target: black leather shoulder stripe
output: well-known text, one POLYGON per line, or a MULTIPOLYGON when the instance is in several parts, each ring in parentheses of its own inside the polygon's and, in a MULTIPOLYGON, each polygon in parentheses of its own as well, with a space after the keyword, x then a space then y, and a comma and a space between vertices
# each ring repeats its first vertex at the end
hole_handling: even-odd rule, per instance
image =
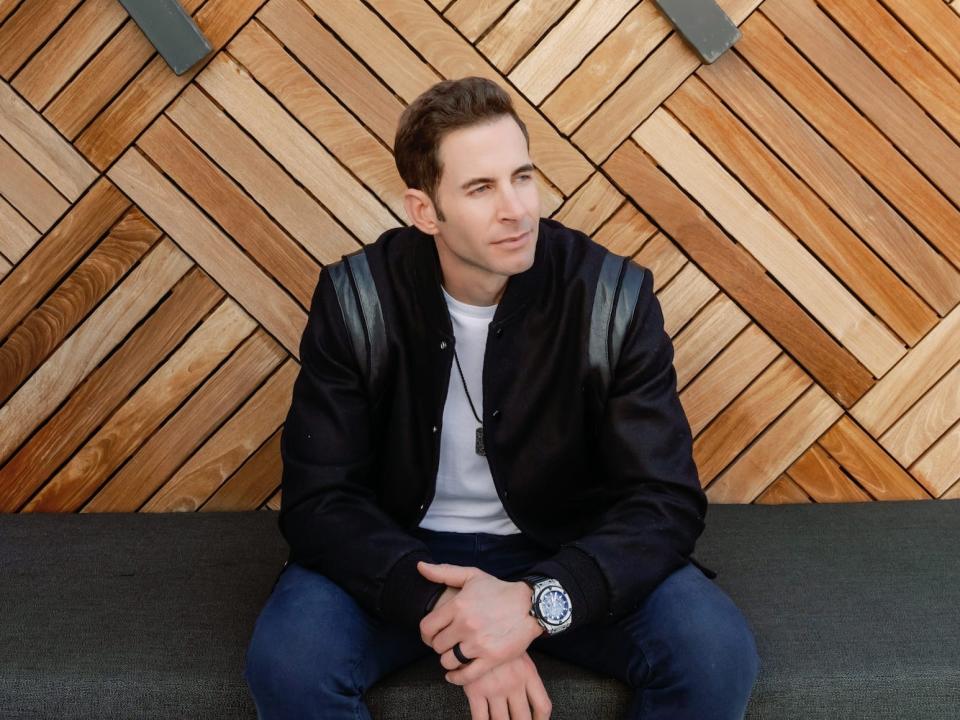
POLYGON ((368 352, 369 387, 374 395, 379 390, 381 379, 384 373, 387 359, 387 342, 384 318, 378 291, 369 264, 365 249, 351 254, 346 258, 359 299, 367 334, 368 352))
POLYGON ((362 375, 366 376, 368 368, 367 362, 366 337, 362 311, 359 304, 352 284, 346 259, 326 265, 326 269, 329 274, 334 285, 347 330, 354 348, 355 355, 362 375))
POLYGON ((627 328, 634 313, 638 300, 641 287, 644 277, 644 269, 638 264, 627 258, 624 263, 624 270, 617 299, 612 325, 610 344, 611 370, 615 369, 618 363, 627 328))
POLYGON ((610 381, 611 371, 608 342, 611 316, 618 282, 624 258, 613 253, 607 253, 602 264, 595 293, 591 317, 588 350, 589 365, 598 373, 599 383, 604 397, 610 381))

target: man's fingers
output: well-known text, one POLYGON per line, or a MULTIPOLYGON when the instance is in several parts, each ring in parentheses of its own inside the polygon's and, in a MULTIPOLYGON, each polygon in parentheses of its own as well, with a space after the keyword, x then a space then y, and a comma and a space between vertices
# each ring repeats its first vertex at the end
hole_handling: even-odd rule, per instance
POLYGON ((549 720, 552 710, 552 704, 540 677, 538 672, 526 684, 526 692, 530 706, 533 712, 533 720, 549 720))
POLYGON ((502 697, 488 698, 488 704, 490 707, 490 720, 511 720, 508 708, 508 704, 506 698, 502 697))
POLYGON ((466 581, 480 570, 474 567, 466 567, 443 563, 441 564, 433 564, 420 561, 417 564, 418 571, 426 578, 434 582, 442 583, 455 588, 462 588, 466 581))
POLYGON ((421 620, 419 625, 422 639, 426 644, 432 646, 434 639, 437 634, 451 623, 455 616, 455 611, 452 605, 454 601, 450 601, 437 608, 434 609, 421 620))
POLYGON ((512 694, 508 697, 509 717, 510 720, 532 720, 530 708, 526 694, 522 688, 518 694, 512 694))
POLYGON ((475 696, 467 694, 471 716, 471 720, 490 720, 488 706, 486 698, 482 696, 475 696))
POLYGON ((445 677, 451 683, 463 686, 475 680, 480 677, 493 667, 493 663, 485 658, 478 658, 469 663, 447 673, 445 677))

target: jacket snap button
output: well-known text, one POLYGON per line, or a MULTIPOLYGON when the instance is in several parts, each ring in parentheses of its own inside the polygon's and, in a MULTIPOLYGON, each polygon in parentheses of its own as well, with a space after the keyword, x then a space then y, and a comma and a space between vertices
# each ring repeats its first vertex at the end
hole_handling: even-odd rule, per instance
POLYGON ((432 428, 432 432, 435 433, 436 433, 438 429, 436 425, 435 424, 432 428))
POLYGON ((447 347, 447 343, 445 340, 441 340, 440 345, 440 349, 442 350, 446 348, 447 347))
POLYGON ((500 409, 496 409, 492 411, 491 416, 494 418, 498 418, 500 414, 500 409))
POLYGON ((426 504, 421 504, 419 509, 422 511, 424 509, 425 505, 426 504))
POLYGON ((495 332, 495 335, 498 337, 502 336, 503 332, 503 329, 501 328, 497 328, 495 332))

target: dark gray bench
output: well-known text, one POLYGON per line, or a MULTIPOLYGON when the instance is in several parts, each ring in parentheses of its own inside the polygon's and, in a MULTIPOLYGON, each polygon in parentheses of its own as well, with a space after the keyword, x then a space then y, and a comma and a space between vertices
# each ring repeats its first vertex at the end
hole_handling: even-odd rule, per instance
MULTIPOLYGON (((256 713, 242 677, 244 654, 257 616, 287 553, 273 512, 232 513, 0 515, 0 718, 255 718, 256 713)), ((695 557, 720 573, 715 581, 735 600, 755 631, 763 666, 746 717, 752 719, 952 719, 960 718, 960 500, 776 506, 711 505, 695 557)), ((470 718, 461 688, 444 683, 436 658, 429 657, 386 678, 367 692, 372 715, 382 719, 470 718)), ((558 719, 621 718, 629 695, 624 684, 534 653, 558 719)))

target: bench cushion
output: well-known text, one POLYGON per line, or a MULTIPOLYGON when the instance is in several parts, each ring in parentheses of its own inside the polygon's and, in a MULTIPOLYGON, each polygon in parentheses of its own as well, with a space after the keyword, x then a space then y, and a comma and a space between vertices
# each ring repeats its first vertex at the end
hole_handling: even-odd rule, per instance
MULTIPOLYGON (((245 652, 257 617, 287 552, 273 511, 235 513, 0 515, 0 718, 106 718, 253 718, 257 717, 242 674, 245 652)), ((880 503, 795 505, 712 505, 694 557, 719 573, 716 581, 742 609, 755 632, 762 668, 746 718, 869 718, 954 719, 960 706, 960 562, 960 501, 905 501, 880 503)), ((394 719, 470 717, 461 688, 444 683, 438 662, 430 656, 383 679, 366 694, 373 717, 394 719)), ((553 718, 622 717, 630 693, 621 682, 533 653, 554 705, 553 718)))

